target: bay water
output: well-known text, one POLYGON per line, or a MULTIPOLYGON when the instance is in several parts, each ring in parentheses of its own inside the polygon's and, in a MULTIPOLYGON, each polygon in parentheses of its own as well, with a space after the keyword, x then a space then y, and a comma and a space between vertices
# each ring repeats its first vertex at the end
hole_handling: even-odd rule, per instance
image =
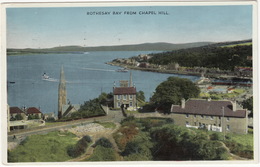
MULTIPOLYGON (((141 54, 152 53, 151 51, 99 51, 95 52, 89 52, 84 54, 80 53, 62 54, 32 54, 7 57, 7 77, 8 85, 7 98, 9 106, 25 107, 37 107, 44 113, 54 112, 57 116, 58 104, 58 89, 61 66, 63 66, 66 80, 67 98, 71 104, 83 104, 84 102, 97 97, 103 92, 109 93, 113 91, 114 81, 118 87, 119 85, 119 80, 129 80, 130 76, 130 72, 116 72, 120 67, 113 66, 105 64, 105 63, 117 58, 127 58, 141 54), (50 76, 51 80, 43 80, 42 78, 43 72, 50 76)), ((145 94, 146 100, 149 100, 158 85, 169 77, 174 76, 183 78, 187 78, 194 81, 200 78, 195 76, 168 74, 131 70, 132 72, 133 82, 139 92, 141 89, 145 94)))

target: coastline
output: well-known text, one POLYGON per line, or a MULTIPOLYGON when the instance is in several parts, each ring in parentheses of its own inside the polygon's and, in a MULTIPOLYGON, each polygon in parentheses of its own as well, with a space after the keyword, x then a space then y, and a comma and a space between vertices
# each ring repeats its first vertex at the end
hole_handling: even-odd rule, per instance
MULTIPOLYGON (((146 68, 138 67, 130 65, 120 63, 112 62, 106 62, 106 64, 114 66, 116 66, 129 69, 136 70, 151 72, 161 73, 170 74, 184 75, 201 76, 202 74, 199 72, 192 72, 184 71, 172 70, 168 70, 152 68, 146 68)), ((224 76, 220 74, 206 73, 208 74, 204 74, 204 76, 208 78, 213 79, 225 78, 236 77, 234 76, 224 76)))

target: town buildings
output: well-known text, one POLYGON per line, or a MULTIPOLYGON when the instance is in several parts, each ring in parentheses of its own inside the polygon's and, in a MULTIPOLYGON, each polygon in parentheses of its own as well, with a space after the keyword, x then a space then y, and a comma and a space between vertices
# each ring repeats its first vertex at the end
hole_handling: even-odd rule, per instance
POLYGON ((183 99, 180 105, 172 105, 171 110, 171 116, 174 120, 174 124, 181 126, 197 128, 205 128, 209 130, 227 133, 228 132, 236 133, 241 134, 247 134, 248 120, 248 114, 246 109, 239 109, 237 104, 235 102, 223 100, 219 101, 200 99, 190 99, 186 101, 183 99))
MULTIPOLYGON (((42 114, 39 108, 33 107, 25 108, 27 107, 18 108, 20 107, 11 107, 7 106, 7 129, 9 133, 12 130, 20 129, 24 129, 28 128, 29 124, 31 124, 30 120, 32 120, 34 123, 34 120, 38 120, 42 123, 41 120, 43 115, 42 114)), ((35 121, 37 122, 39 121, 35 121)))

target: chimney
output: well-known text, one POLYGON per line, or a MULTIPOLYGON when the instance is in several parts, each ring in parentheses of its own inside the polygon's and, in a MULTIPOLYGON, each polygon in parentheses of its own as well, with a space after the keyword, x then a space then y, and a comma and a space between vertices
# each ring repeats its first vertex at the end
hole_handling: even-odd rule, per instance
POLYGON ((186 99, 182 98, 181 103, 181 108, 184 109, 185 107, 185 100, 186 99))

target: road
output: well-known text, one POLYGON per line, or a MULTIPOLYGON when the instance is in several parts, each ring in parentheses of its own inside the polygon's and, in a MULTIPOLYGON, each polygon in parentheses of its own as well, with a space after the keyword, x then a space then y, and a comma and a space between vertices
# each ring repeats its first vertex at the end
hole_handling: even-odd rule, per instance
POLYGON ((13 138, 15 134, 16 139, 22 139, 28 136, 35 134, 42 134, 58 130, 64 128, 71 128, 75 126, 78 126, 94 122, 94 121, 107 122, 107 121, 120 122, 123 118, 121 111, 111 111, 105 116, 96 117, 92 118, 84 119, 73 121, 66 122, 66 123, 61 125, 59 124, 55 125, 55 124, 51 126, 47 126, 43 128, 35 129, 31 129, 12 131, 14 132, 9 133, 8 138, 8 142, 12 142, 17 140, 14 140, 13 138))

